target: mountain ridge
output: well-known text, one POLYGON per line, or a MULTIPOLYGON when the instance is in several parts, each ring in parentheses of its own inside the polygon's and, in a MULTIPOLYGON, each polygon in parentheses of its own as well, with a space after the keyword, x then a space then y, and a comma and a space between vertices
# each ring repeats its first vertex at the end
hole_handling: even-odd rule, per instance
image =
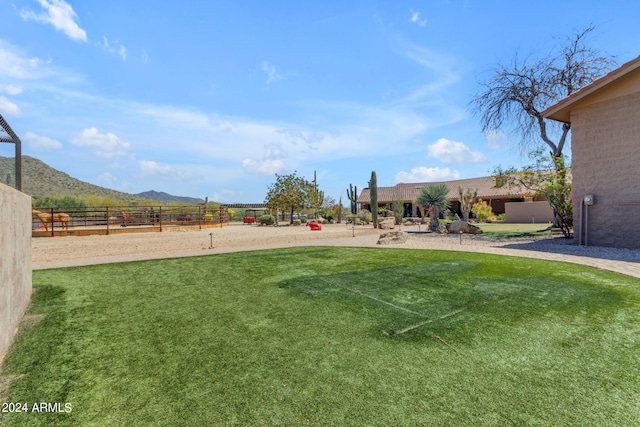
MULTIPOLYGON (((24 155, 22 159, 22 192, 33 197, 62 196, 67 195, 75 197, 90 195, 112 197, 130 203, 136 202, 146 199, 152 199, 162 203, 174 202, 193 203, 204 203, 203 199, 183 196, 174 196, 167 193, 152 190, 137 194, 133 194, 110 189, 79 180, 62 171, 53 168, 37 158, 24 155), (149 193, 158 197, 148 197, 149 193)), ((14 181, 14 157, 0 157, 0 182, 12 186, 14 181)))

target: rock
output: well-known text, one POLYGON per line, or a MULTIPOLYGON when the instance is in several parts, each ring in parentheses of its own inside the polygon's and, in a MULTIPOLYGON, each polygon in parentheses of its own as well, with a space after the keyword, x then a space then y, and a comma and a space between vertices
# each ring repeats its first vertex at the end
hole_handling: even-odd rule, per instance
POLYGON ((466 221, 459 220, 451 223, 447 224, 447 229, 449 233, 453 233, 458 234, 456 233, 477 234, 482 234, 483 230, 478 227, 466 221))
POLYGON ((299 219, 295 219, 292 221, 292 225, 295 226, 300 226, 302 225, 302 221, 299 219))
POLYGON ((381 234, 377 243, 381 245, 392 244, 398 244, 405 243, 407 239, 407 233, 403 231, 390 231, 381 234))
POLYGON ((384 218, 383 220, 378 222, 378 228, 381 229, 386 230, 390 230, 395 228, 395 219, 393 218, 384 218))

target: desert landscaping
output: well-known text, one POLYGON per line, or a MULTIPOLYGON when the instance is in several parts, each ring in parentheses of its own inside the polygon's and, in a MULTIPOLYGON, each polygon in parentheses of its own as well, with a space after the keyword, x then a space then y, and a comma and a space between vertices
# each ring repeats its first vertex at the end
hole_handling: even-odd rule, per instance
MULTIPOLYGON (((33 270, 131 261, 208 255, 232 252, 269 249, 298 246, 328 246, 381 247, 377 242, 383 230, 374 229, 370 225, 324 224, 321 231, 313 231, 305 226, 264 226, 233 223, 222 228, 154 233, 127 233, 108 235, 39 237, 32 239, 32 266, 33 270)), ((479 235, 457 235, 425 232, 425 225, 401 226, 409 235, 405 243, 389 245, 388 247, 414 249, 448 250, 490 253, 562 261, 592 266, 634 276, 640 278, 640 250, 612 248, 577 246, 573 239, 565 239, 559 236, 504 238, 492 238, 479 235)))

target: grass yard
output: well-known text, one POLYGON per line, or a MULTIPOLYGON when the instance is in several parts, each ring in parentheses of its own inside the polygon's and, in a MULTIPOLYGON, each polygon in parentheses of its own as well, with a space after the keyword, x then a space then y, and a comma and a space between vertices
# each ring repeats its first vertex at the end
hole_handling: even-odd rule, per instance
POLYGON ((0 398, 0 402, 57 402, 71 406, 71 413, 5 413, 0 420, 1 425, 84 425, 94 426, 149 425, 184 426, 225 425, 334 425, 338 426, 445 425, 564 425, 615 426, 636 425, 640 419, 640 280, 576 265, 480 254, 394 249, 332 248, 294 248, 288 249, 39 271, 32 273, 36 293, 29 313, 42 318, 28 333, 21 333, 3 365, 3 375, 16 378, 0 398))
MULTIPOLYGON (((475 225, 479 226, 483 231, 483 236, 494 237, 515 237, 532 236, 549 235, 553 233, 548 230, 550 224, 534 224, 530 223, 526 224, 522 223, 480 223, 475 225)), ((555 234, 561 234, 559 231, 555 234)))

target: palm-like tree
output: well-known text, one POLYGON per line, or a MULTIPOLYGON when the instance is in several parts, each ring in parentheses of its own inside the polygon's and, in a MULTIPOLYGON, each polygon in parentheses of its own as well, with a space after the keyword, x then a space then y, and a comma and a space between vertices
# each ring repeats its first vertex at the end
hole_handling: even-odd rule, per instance
POLYGON ((430 185, 421 189, 420 193, 415 200, 416 203, 428 210, 430 219, 429 228, 432 231, 437 232, 439 224, 438 218, 440 213, 449 208, 451 204, 447 196, 449 191, 445 185, 430 185))

